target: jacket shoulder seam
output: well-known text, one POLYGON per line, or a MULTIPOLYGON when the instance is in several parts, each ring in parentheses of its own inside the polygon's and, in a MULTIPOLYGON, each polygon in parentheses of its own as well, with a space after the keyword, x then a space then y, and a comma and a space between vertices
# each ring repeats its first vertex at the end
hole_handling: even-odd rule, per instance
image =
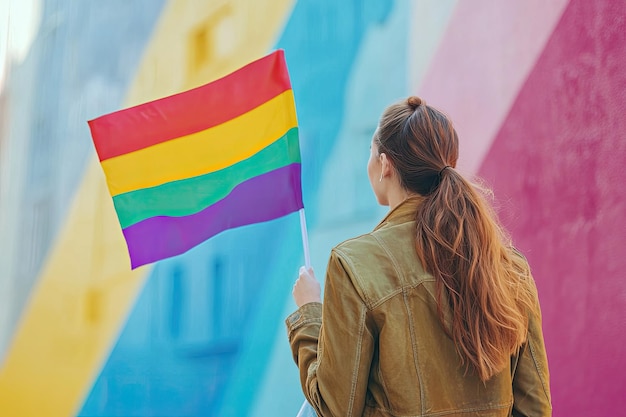
POLYGON ((355 284, 359 286, 360 291, 363 296, 363 301, 366 306, 368 310, 371 310, 372 302, 365 290, 363 283, 360 278, 352 261, 339 247, 335 247, 333 250, 339 257, 343 261, 349 266, 351 274, 354 278, 355 284))
POLYGON ((394 272, 401 278, 402 282, 402 287, 404 287, 406 282, 407 282, 406 277, 404 273, 399 266, 395 257, 388 249, 384 241, 374 234, 371 234, 372 237, 385 252, 389 259, 390 259, 394 269, 394 272))

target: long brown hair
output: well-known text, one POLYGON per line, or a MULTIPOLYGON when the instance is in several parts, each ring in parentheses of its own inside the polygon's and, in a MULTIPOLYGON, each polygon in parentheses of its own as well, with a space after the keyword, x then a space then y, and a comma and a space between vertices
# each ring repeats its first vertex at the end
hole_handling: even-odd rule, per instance
POLYGON ((510 364, 510 356, 525 342, 528 322, 528 312, 534 302, 528 285, 523 282, 528 273, 526 262, 515 252, 483 194, 486 189, 470 183, 455 168, 458 156, 458 136, 450 121, 444 114, 413 96, 387 108, 381 118, 376 137, 379 152, 388 155, 404 189, 426 197, 416 213, 416 249, 423 266, 437 279, 439 314, 443 326, 454 341, 463 364, 473 368, 484 382, 510 364), (444 320, 442 300, 447 300, 451 309, 451 323, 444 320))

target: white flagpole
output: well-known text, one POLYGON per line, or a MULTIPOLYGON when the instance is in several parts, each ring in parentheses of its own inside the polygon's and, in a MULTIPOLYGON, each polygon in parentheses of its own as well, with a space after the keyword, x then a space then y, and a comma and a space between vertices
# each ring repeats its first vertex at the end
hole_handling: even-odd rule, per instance
POLYGON ((296 417, 315 417, 317 416, 315 411, 305 399, 296 417))
POLYGON ((300 218, 301 232, 303 244, 304 256, 305 262, 305 266, 307 269, 311 268, 308 239, 306 221, 304 208, 299 210, 300 218))
MULTIPOLYGON (((306 222, 305 213, 304 208, 299 210, 300 218, 301 231, 303 246, 305 263, 305 267, 308 269, 311 267, 308 238, 306 222)), ((305 399, 296 417, 313 417, 316 415, 313 409, 305 399)))

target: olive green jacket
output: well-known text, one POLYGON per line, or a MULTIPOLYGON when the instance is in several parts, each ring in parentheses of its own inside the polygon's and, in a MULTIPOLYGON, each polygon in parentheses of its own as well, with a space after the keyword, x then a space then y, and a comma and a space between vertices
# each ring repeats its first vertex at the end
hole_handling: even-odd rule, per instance
MULTIPOLYGON (((511 366, 484 383, 462 366, 454 344, 444 331, 438 316, 434 278, 424 270, 416 254, 414 243, 415 213, 421 198, 407 200, 390 212, 371 233, 346 241, 332 250, 326 276, 323 305, 319 303, 307 303, 286 319, 289 340, 294 359, 299 368, 302 387, 306 397, 319 416, 534 416, 551 416, 548 367, 541 326, 541 316, 538 300, 536 311, 530 312, 528 338, 519 355, 512 357, 511 366)), ((534 281, 530 277, 528 281, 536 295, 534 281)))

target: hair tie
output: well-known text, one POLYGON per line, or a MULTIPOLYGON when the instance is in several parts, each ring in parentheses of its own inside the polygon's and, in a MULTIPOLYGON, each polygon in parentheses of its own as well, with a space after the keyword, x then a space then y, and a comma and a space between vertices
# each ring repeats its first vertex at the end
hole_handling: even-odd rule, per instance
POLYGON ((452 168, 451 166, 447 165, 443 167, 439 172, 439 177, 441 177, 444 171, 448 168, 452 168))

